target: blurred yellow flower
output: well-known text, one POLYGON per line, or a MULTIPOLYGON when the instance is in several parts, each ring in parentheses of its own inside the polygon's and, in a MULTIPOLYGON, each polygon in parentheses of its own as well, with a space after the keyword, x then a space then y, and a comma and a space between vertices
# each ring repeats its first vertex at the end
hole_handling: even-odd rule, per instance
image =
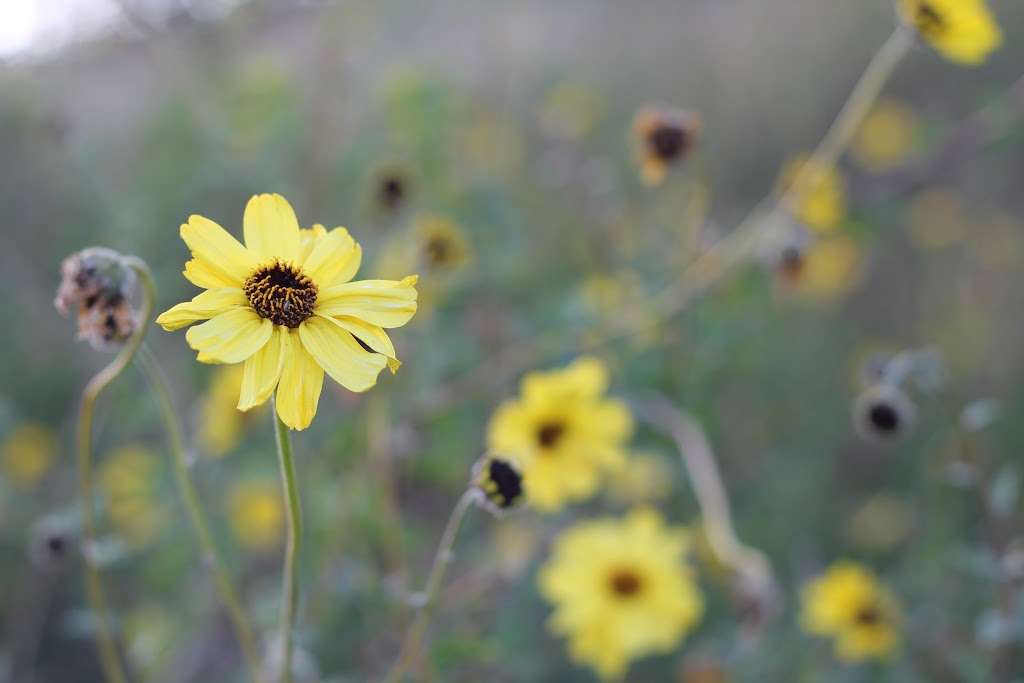
POLYGON ((620 679, 633 660, 652 654, 671 652, 697 623, 703 612, 703 601, 685 557, 689 549, 689 538, 685 530, 666 526, 660 516, 651 509, 638 509, 621 519, 605 518, 580 523, 564 532, 554 543, 551 559, 542 567, 539 576, 540 591, 555 607, 548 624, 553 633, 568 637, 570 655, 574 661, 591 666, 603 679, 620 679))
POLYGON ((625 466, 625 444, 633 429, 632 417, 624 403, 603 397, 609 381, 607 370, 598 359, 587 357, 578 359, 566 368, 547 372, 532 372, 521 381, 520 398, 504 402, 495 412, 488 426, 488 442, 491 450, 508 456, 521 464, 528 503, 542 511, 555 511, 568 502, 586 499, 596 493, 604 476, 625 466))
POLYGON ((985 0, 898 0, 898 10, 903 21, 913 28, 941 54, 952 61, 971 66, 983 64, 992 52, 1002 44, 1002 33, 985 0))
POLYGON ((619 504, 630 504, 649 503, 664 499, 671 493, 674 476, 674 469, 666 458, 654 454, 642 453, 634 453, 628 459, 625 465, 610 478, 607 488, 608 498, 619 504))
POLYGON ((280 486, 270 479, 243 481, 234 485, 228 494, 228 511, 230 527, 234 535, 243 546, 252 551, 259 552, 275 549, 281 541, 284 529, 284 513, 280 486))
POLYGON ((161 474, 161 462, 157 455, 142 445, 127 445, 114 450, 102 464, 98 476, 99 486, 106 498, 108 515, 112 525, 121 538, 131 546, 141 546, 153 541, 165 528, 167 512, 161 503, 159 493, 161 474))
POLYGON ((57 439, 45 425, 32 422, 27 422, 19 425, 8 434, 0 448, 4 477, 16 487, 23 489, 32 489, 49 470, 53 464, 57 447, 57 439))
POLYGON ((647 185, 657 185, 662 182, 671 168, 685 160, 690 154, 695 146, 701 130, 701 119, 696 113, 677 109, 665 109, 653 107, 644 107, 637 112, 633 125, 633 133, 638 151, 638 160, 642 178, 647 185))
POLYGON ((915 522, 914 509, 909 504, 894 496, 885 494, 879 494, 871 497, 860 506, 849 519, 847 526, 847 533, 852 543, 867 550, 880 551, 891 550, 907 539, 913 533, 915 522))
POLYGON ((214 372, 205 394, 201 397, 199 411, 200 421, 198 438, 204 455, 219 457, 235 449, 242 437, 247 414, 238 410, 236 406, 244 375, 243 367, 239 365, 219 366, 214 372))
POLYGON ((802 179, 801 187, 792 191, 799 190, 793 201, 793 215, 800 223, 818 232, 830 232, 838 228, 846 215, 847 205, 845 181, 838 169, 833 166, 814 168, 808 168, 806 176, 803 171, 806 164, 810 163, 807 157, 798 157, 787 162, 782 171, 778 185, 780 192, 789 192, 796 181, 802 179))
POLYGON ((899 631, 900 613, 894 597, 881 585, 872 571, 861 565, 846 561, 836 563, 822 576, 813 581, 801 592, 802 605, 801 622, 804 629, 813 634, 834 639, 836 656, 843 661, 852 662, 885 658, 898 647, 900 638, 899 631))
POLYGON ((956 191, 940 188, 925 190, 914 199, 909 206, 906 225, 910 238, 916 246, 926 249, 934 249, 947 247, 962 241, 966 235, 966 228, 969 219, 966 208, 956 191))
POLYGON ((418 249, 418 259, 423 268, 430 272, 456 272, 466 266, 472 260, 472 251, 467 237, 463 229, 454 221, 446 217, 433 215, 418 216, 414 223, 415 243, 418 249))
POLYGON ((865 170, 875 172, 888 170, 899 166, 908 160, 916 150, 918 133, 920 124, 912 108, 900 101, 888 99, 879 102, 865 119, 852 143, 850 151, 852 158, 865 170))
POLYGON ((184 277, 207 291, 161 314, 156 321, 169 332, 206 320, 187 331, 185 340, 197 353, 199 362, 231 364, 245 363, 238 408, 247 411, 275 395, 277 414, 288 427, 298 430, 306 428, 315 416, 325 373, 350 391, 363 392, 375 385, 380 371, 387 365, 394 373, 399 366, 393 345, 384 328, 400 327, 409 321, 417 309, 416 275, 397 281, 370 280, 351 282, 361 263, 361 249, 345 228, 301 230, 293 209, 281 195, 262 194, 249 199, 243 218, 245 247, 215 222, 195 214, 181 228, 181 236, 194 256, 185 266, 184 277))
POLYGON ((795 293, 808 299, 821 300, 831 299, 849 292, 861 283, 863 274, 863 261, 859 245, 845 234, 813 240, 807 247, 798 270, 786 270, 787 278, 795 293))

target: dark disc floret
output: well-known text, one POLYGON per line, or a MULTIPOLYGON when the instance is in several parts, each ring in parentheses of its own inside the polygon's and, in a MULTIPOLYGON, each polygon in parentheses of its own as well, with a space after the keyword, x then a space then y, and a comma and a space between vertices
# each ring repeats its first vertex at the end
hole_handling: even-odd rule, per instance
POLYGON ((498 512, 503 512, 515 507, 522 502, 524 495, 523 479, 520 470, 510 461, 495 457, 487 457, 478 464, 475 485, 478 490, 482 493, 489 507, 498 512))
POLYGON ((318 289, 311 279, 294 266, 282 261, 276 261, 270 265, 262 267, 246 279, 243 285, 243 290, 254 310, 261 317, 269 320, 275 324, 296 328, 313 314, 317 299, 318 289))

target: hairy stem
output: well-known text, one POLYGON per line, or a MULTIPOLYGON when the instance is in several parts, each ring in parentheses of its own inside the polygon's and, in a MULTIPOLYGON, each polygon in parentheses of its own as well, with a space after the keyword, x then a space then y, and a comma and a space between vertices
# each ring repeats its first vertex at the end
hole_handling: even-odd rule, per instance
POLYGON ((156 399, 173 456, 173 468, 177 486, 199 544, 204 562, 213 574, 217 588, 236 636, 244 660, 252 680, 259 680, 260 667, 253 632, 224 562, 215 544, 208 520, 189 474, 189 459, 183 439, 181 426, 166 375, 155 356, 147 345, 143 345, 138 356, 138 363, 145 375, 156 399))
POLYGON ((431 620, 446 570, 453 557, 452 551, 456 537, 468 511, 475 501, 475 492, 471 489, 465 492, 456 504, 447 522, 433 562, 415 619, 406 634, 398 659, 385 679, 386 683, 401 683, 409 668, 418 657, 423 645, 424 636, 431 620))
POLYGON ((292 683, 291 664, 293 648, 293 634, 297 602, 296 598, 297 590, 296 568, 302 533, 301 505, 297 486, 290 433, 288 428, 274 410, 274 418, 277 448, 281 474, 287 524, 287 533, 282 582, 282 599, 280 609, 280 674, 279 679, 281 683, 292 683))

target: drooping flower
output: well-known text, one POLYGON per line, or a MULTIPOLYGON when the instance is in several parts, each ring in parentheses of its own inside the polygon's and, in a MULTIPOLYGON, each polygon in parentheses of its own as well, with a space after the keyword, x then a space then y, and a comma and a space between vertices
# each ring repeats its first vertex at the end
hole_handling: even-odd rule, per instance
POLYGON ((137 286, 136 273, 126 265, 124 256, 112 250, 100 247, 91 247, 70 255, 61 263, 61 281, 54 303, 58 311, 65 316, 74 311, 76 315, 78 338, 86 341, 96 350, 103 351, 116 349, 126 342, 139 327, 138 315, 131 305, 137 286))
POLYGON ((682 110, 645 107, 637 112, 633 125, 633 132, 638 148, 638 159, 642 178, 647 185, 657 185, 662 182, 670 169, 687 158, 696 144, 701 128, 701 119, 696 113, 682 110))
POLYGON ((1002 32, 985 0, 898 0, 898 10, 902 20, 911 27, 939 53, 954 62, 975 66, 984 63, 990 54, 1002 44, 1002 32))
POLYGON ((608 374, 604 365, 594 357, 579 358, 565 369, 530 373, 522 380, 519 398, 505 402, 494 413, 488 426, 488 440, 491 450, 512 457, 522 468, 527 500, 532 506, 544 511, 555 511, 567 502, 586 499, 597 491, 604 476, 624 466, 626 461, 625 445, 633 429, 632 417, 624 403, 604 396, 608 383, 608 374))
POLYGON ((686 530, 666 526, 660 516, 651 509, 637 509, 623 519, 605 518, 580 523, 566 531, 555 541, 551 557, 539 574, 540 591, 555 606, 548 624, 553 633, 568 637, 570 655, 574 661, 591 666, 604 679, 620 679, 632 661, 647 655, 670 652, 697 623, 703 611, 703 601, 685 557, 690 545, 686 530))
POLYGON ((837 228, 845 217, 847 205, 845 182, 841 173, 834 166, 816 167, 805 167, 810 161, 805 157, 799 157, 789 161, 784 167, 779 182, 779 192, 794 192, 791 203, 794 218, 807 227, 817 232, 831 232, 837 228), (793 186, 799 179, 800 187, 793 186))
POLYGON ((843 661, 852 662, 885 658, 897 648, 900 640, 899 631, 900 613, 895 599, 870 569, 852 562, 844 561, 835 564, 822 576, 814 580, 802 591, 801 600, 802 604, 801 623, 808 632, 834 639, 836 656, 843 661))
POLYGON ((194 257, 186 263, 184 277, 207 291, 163 313, 156 321, 168 332, 207 320, 187 330, 186 340, 203 363, 245 364, 238 410, 249 410, 276 394, 276 409, 283 422, 292 429, 306 429, 315 415, 325 373, 350 391, 361 392, 373 387, 385 365, 395 372, 400 365, 385 329, 399 327, 408 322, 417 309, 416 275, 399 281, 381 280, 351 281, 361 263, 361 249, 345 228, 301 230, 293 209, 282 196, 266 194, 253 197, 247 204, 243 220, 245 247, 212 220, 194 214, 180 230, 194 257))

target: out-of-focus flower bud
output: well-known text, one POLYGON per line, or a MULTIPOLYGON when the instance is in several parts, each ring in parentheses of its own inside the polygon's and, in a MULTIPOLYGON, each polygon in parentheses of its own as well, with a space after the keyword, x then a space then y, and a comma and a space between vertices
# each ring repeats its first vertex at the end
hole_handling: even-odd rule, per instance
POLYGON ((137 277, 132 269, 125 264, 123 256, 111 249, 92 247, 68 256, 61 264, 61 281, 54 303, 59 312, 65 316, 74 310, 77 320, 78 339, 86 340, 96 350, 109 350, 118 348, 134 334, 139 324, 138 316, 132 305, 137 289, 137 277))

